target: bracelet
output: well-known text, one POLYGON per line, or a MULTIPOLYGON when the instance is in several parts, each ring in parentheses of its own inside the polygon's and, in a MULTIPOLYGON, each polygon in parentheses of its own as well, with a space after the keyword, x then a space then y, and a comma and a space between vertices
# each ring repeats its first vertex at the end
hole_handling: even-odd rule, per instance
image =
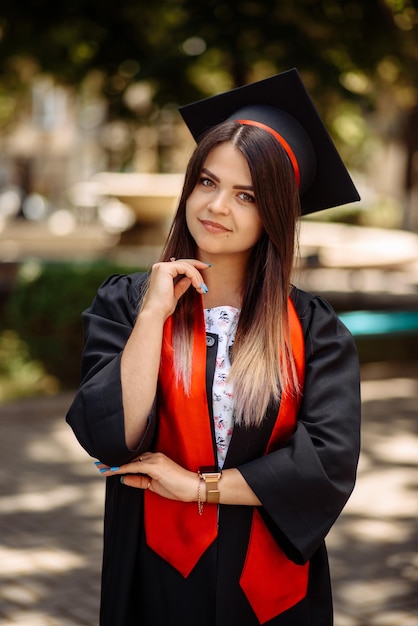
POLYGON ((201 499, 201 484, 202 482, 200 474, 198 472, 198 481, 197 494, 197 498, 198 512, 201 517, 203 513, 203 503, 201 499))

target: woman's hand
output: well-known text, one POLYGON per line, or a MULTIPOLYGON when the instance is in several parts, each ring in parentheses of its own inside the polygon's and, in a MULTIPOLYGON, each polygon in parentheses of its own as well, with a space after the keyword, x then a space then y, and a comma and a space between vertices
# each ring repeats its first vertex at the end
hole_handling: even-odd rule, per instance
POLYGON ((149 310, 156 313, 161 312, 166 320, 174 312, 178 301, 191 285, 201 294, 207 293, 207 288, 200 270, 206 269, 211 265, 194 259, 173 259, 169 262, 162 262, 154 264, 151 271, 149 286, 143 304, 142 311, 149 310))
POLYGON ((148 489, 168 499, 186 502, 196 501, 198 479, 197 473, 186 470, 163 454, 158 452, 154 453, 148 452, 143 454, 136 460, 117 468, 111 468, 101 463, 96 464, 100 472, 106 477, 117 475, 123 476, 123 484, 132 487, 143 489, 148 489))

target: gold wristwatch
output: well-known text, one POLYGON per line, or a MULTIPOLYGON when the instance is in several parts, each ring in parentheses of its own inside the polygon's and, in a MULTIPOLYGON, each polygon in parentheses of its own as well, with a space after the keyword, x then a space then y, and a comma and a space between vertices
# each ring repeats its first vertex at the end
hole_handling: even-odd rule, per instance
POLYGON ((218 483, 221 478, 222 474, 216 467, 210 466, 199 467, 199 477, 204 480, 206 487, 206 503, 219 503, 219 498, 220 494, 218 486, 218 483))

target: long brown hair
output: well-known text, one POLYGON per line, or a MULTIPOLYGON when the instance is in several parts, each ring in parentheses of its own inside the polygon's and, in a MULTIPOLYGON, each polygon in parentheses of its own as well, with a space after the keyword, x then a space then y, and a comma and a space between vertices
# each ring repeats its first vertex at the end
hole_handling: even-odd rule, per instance
MULTIPOLYGON (((278 401, 283 390, 293 394, 298 385, 290 344, 287 305, 294 259, 296 226, 300 211, 299 195, 290 161, 277 140, 263 129, 234 122, 225 122, 208 132, 196 147, 187 167, 184 184, 178 207, 161 259, 167 262, 171 257, 192 258, 196 255, 196 245, 186 225, 186 202, 199 180, 204 163, 211 150, 221 144, 230 143, 243 154, 249 166, 256 201, 264 229, 262 236, 251 252, 242 293, 242 306, 233 349, 230 376, 234 391, 236 422, 247 425, 260 425, 270 401, 278 401)), ((179 301, 174 316, 173 343, 177 376, 183 383, 187 392, 190 383, 192 335, 194 311, 200 302, 192 288, 179 301)))

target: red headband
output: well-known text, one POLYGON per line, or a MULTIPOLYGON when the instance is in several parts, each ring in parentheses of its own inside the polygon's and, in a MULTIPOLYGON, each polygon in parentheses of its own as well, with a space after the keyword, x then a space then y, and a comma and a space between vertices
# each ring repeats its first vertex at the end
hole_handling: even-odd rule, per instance
POLYGON ((262 123, 256 121, 250 120, 241 120, 235 120, 242 124, 250 125, 255 126, 261 128, 265 130, 275 137, 279 142, 286 152, 291 162, 294 172, 297 186, 300 187, 300 172, 298 163, 295 155, 292 149, 285 139, 276 131, 272 128, 262 123))

